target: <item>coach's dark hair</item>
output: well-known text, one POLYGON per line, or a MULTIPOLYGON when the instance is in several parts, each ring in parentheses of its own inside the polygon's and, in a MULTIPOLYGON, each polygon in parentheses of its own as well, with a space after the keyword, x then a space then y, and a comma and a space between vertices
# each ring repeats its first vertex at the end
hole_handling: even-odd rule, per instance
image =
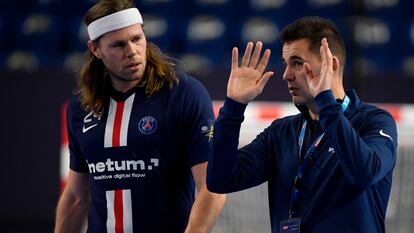
POLYGON ((309 17, 305 17, 301 18, 286 26, 282 31, 280 35, 281 40, 282 44, 302 39, 306 39, 310 42, 309 45, 309 50, 315 54, 320 55, 321 40, 326 37, 329 44, 329 48, 334 56, 338 57, 340 63, 343 69, 346 59, 346 54, 345 45, 342 36, 340 32, 337 28, 334 23, 329 20, 320 17, 314 16, 309 17))
MULTIPOLYGON (((94 56, 94 54, 88 49, 87 56, 87 61, 80 72, 78 80, 78 90, 82 107, 92 111, 98 115, 102 115, 105 109, 104 102, 108 97, 110 82, 105 66, 101 60, 94 56)), ((146 52, 147 62, 143 77, 138 86, 145 87, 145 93, 150 96, 159 91, 165 84, 172 88, 173 84, 179 82, 176 74, 174 60, 161 52, 157 46, 151 43, 147 42, 147 47, 146 52)), ((135 7, 133 0, 101 0, 89 9, 84 18, 85 25, 88 25, 98 19, 116 12, 135 7)), ((93 43, 99 43, 99 37, 93 43)))

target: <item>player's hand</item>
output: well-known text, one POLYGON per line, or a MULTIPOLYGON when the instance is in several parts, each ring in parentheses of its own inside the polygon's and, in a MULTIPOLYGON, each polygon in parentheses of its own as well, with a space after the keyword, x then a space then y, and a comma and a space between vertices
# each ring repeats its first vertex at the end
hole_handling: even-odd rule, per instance
POLYGON ((227 97, 241 103, 246 104, 262 93, 264 87, 269 79, 274 74, 271 71, 264 73, 266 67, 268 63, 271 53, 270 49, 266 49, 262 57, 260 59, 260 55, 263 45, 260 41, 256 43, 254 51, 252 53, 253 47, 252 41, 247 44, 245 52, 240 65, 238 63, 238 50, 235 46, 232 51, 232 66, 227 88, 227 97))
POLYGON ((304 63, 304 67, 309 88, 311 95, 315 97, 320 93, 326 90, 330 90, 332 85, 333 73, 333 62, 334 58, 331 52, 326 38, 323 38, 321 42, 320 52, 321 58, 321 68, 319 76, 313 72, 309 64, 310 63, 304 63))

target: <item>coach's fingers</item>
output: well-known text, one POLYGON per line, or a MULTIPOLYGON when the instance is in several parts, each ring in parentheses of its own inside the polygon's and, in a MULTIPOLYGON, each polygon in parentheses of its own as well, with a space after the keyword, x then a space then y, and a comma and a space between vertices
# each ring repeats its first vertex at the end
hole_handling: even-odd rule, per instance
POLYGON ((322 61, 321 74, 325 74, 328 75, 332 73, 333 71, 333 59, 331 51, 330 51, 328 43, 326 38, 323 38, 321 42, 322 44, 320 48, 320 52, 322 61))
POLYGON ((303 63, 306 79, 308 80, 308 84, 310 80, 311 81, 314 77, 312 70, 310 66, 310 64, 305 62, 304 65, 303 63))
POLYGON ((246 46, 245 52, 243 57, 242 60, 241 64, 242 68, 244 65, 244 67, 248 66, 248 65, 250 61, 251 54, 252 52, 253 44, 252 42, 248 42, 246 46))
POLYGON ((262 92, 265 86, 271 77, 272 76, 274 75, 274 72, 270 71, 268 72, 267 72, 258 80, 257 85, 259 87, 260 91, 260 93, 262 92))
POLYGON ((253 54, 251 58, 249 63, 249 67, 250 67, 255 69, 259 60, 262 48, 263 47, 263 43, 261 41, 257 41, 259 42, 256 42, 255 48, 253 52, 253 54))
POLYGON ((236 70, 234 69, 238 68, 238 48, 236 47, 235 46, 232 50, 232 67, 231 65, 232 70, 236 70))
POLYGON ((270 49, 266 49, 261 59, 259 64, 258 64, 257 68, 261 75, 263 73, 268 63, 269 59, 271 55, 271 51, 270 49))
POLYGON ((327 66, 328 67, 332 67, 332 54, 330 48, 329 50, 329 45, 326 38, 324 38, 322 39, 321 52, 322 63, 323 65, 324 61, 327 66))

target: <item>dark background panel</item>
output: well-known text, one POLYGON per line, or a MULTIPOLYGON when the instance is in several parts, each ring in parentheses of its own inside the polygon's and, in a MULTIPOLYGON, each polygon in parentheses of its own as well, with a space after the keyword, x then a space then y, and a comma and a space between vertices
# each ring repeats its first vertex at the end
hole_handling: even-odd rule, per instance
POLYGON ((11 232, 52 232, 54 214, 59 192, 59 164, 61 120, 61 105, 70 97, 73 87, 73 83, 70 77, 62 77, 62 72, 37 72, 32 74, 22 73, 0 73, 2 81, 0 95, 1 104, 0 123, 0 188, 0 199, 2 203, 0 209, 0 233, 4 230, 11 232))

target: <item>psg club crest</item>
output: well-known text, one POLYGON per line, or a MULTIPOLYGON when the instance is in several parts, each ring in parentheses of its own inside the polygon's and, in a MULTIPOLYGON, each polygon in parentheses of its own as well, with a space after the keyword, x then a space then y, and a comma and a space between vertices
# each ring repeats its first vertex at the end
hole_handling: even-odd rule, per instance
POLYGON ((151 116, 145 116, 140 120, 138 125, 139 129, 139 130, 142 134, 149 135, 155 132, 157 128, 157 122, 155 118, 151 116))

